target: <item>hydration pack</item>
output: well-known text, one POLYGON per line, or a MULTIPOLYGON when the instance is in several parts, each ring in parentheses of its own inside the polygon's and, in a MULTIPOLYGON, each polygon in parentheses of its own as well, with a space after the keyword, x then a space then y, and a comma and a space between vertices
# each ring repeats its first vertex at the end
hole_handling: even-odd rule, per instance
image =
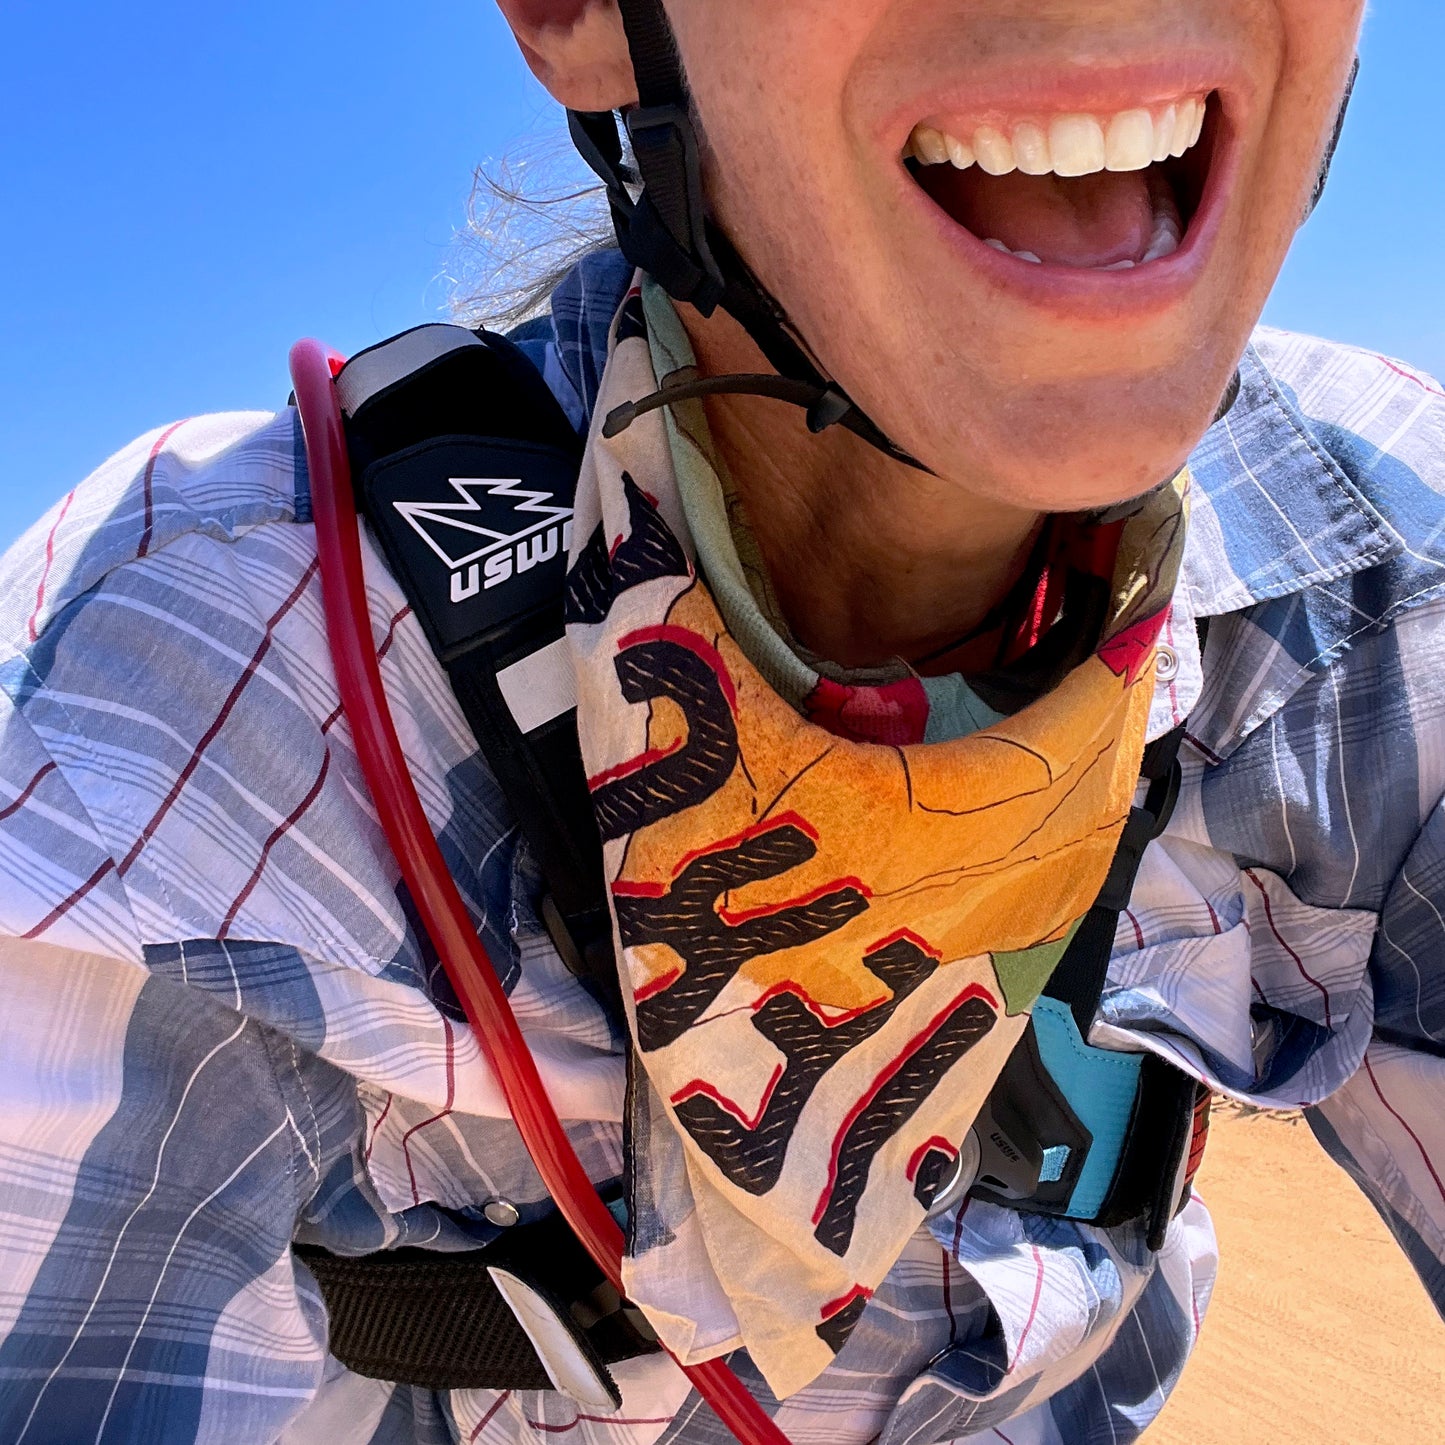
MULTIPOLYGON (((548 386, 518 345, 497 334, 437 324, 418 327, 355 356, 336 376, 359 507, 420 623, 544 878, 539 912, 563 961, 626 1033, 602 858, 577 738, 575 686, 564 634, 563 607, 573 501, 584 444, 548 386)), ((1145 799, 1131 811, 1099 899, 1083 919, 962 1149, 954 1178, 933 1195, 934 1212, 958 1205, 966 1194, 1018 1210, 1111 1227, 1138 1222, 1151 1250, 1161 1249, 1169 1222, 1186 1202, 1207 1134, 1209 1093, 1201 1084, 1154 1054, 1095 1049, 1086 1040, 1104 989, 1116 928, 1130 897, 1144 850, 1169 821, 1179 788, 1181 727, 1148 745, 1141 767, 1145 799)), ((408 1248, 348 1259, 298 1245, 327 1302, 332 1354, 359 1374, 432 1389, 560 1389, 596 1406, 620 1400, 606 1366, 659 1348, 639 1312, 618 1296, 555 1212, 531 1224, 501 1201, 487 1216, 497 1238, 460 1255, 408 1248)))

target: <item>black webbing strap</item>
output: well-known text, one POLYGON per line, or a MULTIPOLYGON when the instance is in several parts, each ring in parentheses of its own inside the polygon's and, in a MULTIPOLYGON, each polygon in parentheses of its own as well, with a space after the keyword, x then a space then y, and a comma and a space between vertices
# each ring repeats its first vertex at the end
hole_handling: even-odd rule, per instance
POLYGON ((1180 788, 1180 767, 1178 757, 1185 730, 1182 725, 1145 747, 1139 776, 1149 784, 1143 805, 1132 807, 1118 843, 1108 874, 1094 905, 1085 916, 1043 993, 1070 1006, 1081 1036, 1086 1038, 1100 1004, 1107 979, 1108 966, 1119 921, 1130 900, 1146 846, 1163 832, 1172 815, 1180 788))
POLYGON ((316 1279, 327 1309, 330 1352, 356 1374, 429 1389, 553 1389, 555 1384, 490 1271, 496 1267, 524 1280, 537 1297, 548 1302, 557 1325, 605 1381, 607 1365, 658 1351, 657 1343, 636 1311, 622 1304, 559 1214, 532 1224, 515 1226, 489 1247, 454 1254, 410 1247, 347 1259, 314 1246, 294 1245, 296 1255, 316 1279))
POLYGON ((619 0, 619 6, 629 47, 640 103, 644 108, 673 103, 685 92, 685 80, 672 33, 663 8, 656 3, 641 3, 637 0, 619 0))
MULTIPOLYGON (((1143 1056, 1133 1111, 1112 1182, 1094 1223, 1110 1228, 1143 1217, 1150 1248, 1161 1249, 1169 1221, 1188 1196, 1178 1186, 1195 1135, 1203 1085, 1153 1053, 1143 1056)), ((1140 777, 1149 783, 1143 805, 1132 808, 1104 885, 1043 992, 1070 1007, 1081 1038, 1086 1040, 1101 1001, 1119 920, 1130 901, 1145 848, 1165 831, 1181 789, 1179 753, 1186 729, 1182 725, 1146 747, 1140 777)))
MULTIPOLYGON (((1169 1221, 1186 1200, 1207 1127, 1209 1094, 1196 1080, 1152 1053, 1138 1054, 1133 1097, 1119 1144, 1107 1187, 1093 1213, 1083 1214, 1074 1199, 1090 1151, 1100 1146, 1082 1119, 1084 1100, 1071 1098, 1043 1061, 1037 1021, 1031 1020, 986 1102, 974 1130, 981 1152, 979 1175, 971 1193, 1022 1212, 1052 1214, 1111 1228, 1142 1219, 1150 1248, 1162 1249, 1169 1221)), ((1131 809, 1106 878, 1095 903, 1080 924, 1043 995, 1067 1006, 1075 1048, 1105 1058, 1087 1045, 1088 1034, 1100 1005, 1120 916, 1128 906, 1145 849, 1167 826, 1179 793, 1182 726, 1149 745, 1141 762, 1141 778, 1148 783, 1144 803, 1131 809)), ((1076 1072, 1071 1088, 1108 1087, 1107 1081, 1076 1072)))
POLYGON ((563 603, 568 545, 581 442, 554 396, 527 357, 502 337, 448 326, 427 326, 404 334, 354 357, 337 377, 360 506, 449 679, 462 711, 544 876, 543 918, 565 962, 620 1018, 620 1002, 598 838, 578 744, 573 703, 521 725, 502 681, 520 667, 519 690, 533 695, 571 671, 568 663, 547 661, 564 636, 563 603))

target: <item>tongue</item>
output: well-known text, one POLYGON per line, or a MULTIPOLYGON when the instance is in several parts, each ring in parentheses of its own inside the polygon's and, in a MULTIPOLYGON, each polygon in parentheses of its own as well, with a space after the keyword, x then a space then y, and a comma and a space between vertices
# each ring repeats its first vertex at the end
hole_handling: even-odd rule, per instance
POLYGON ((1016 252, 1029 252, 1044 262, 1083 268, 1106 267, 1122 261, 1141 261, 1150 245, 1155 225, 1155 190, 1148 172, 1102 172, 1083 177, 1030 176, 1017 172, 995 178, 976 167, 961 172, 945 164, 923 168, 919 180, 931 197, 955 220, 983 240, 997 240, 1016 252))

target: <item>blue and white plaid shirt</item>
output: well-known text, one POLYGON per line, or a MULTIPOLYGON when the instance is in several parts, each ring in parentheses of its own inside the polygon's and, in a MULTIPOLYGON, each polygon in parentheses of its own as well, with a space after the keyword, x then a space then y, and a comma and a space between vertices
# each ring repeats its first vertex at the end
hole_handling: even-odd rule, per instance
MULTIPOLYGON (((15 545, 0 572, 0 1437, 6 1444, 536 1441, 565 1434, 581 1445, 722 1442, 722 1429, 661 1356, 618 1367, 624 1409, 605 1419, 554 1393, 425 1392, 357 1378, 328 1356, 325 1313, 292 1241, 358 1254, 400 1244, 467 1249, 496 1235, 481 1206, 502 1197, 535 1215, 544 1194, 412 912, 359 773, 326 645, 300 430, 291 412, 198 418, 148 435, 110 460, 15 545)), ((1433 381, 1371 354, 1264 330, 1243 362, 1241 398, 1197 449, 1195 513, 1150 730, 1190 719, 1183 795, 1168 834, 1151 849, 1121 928, 1094 1043, 1156 1050, 1235 1099, 1307 1109, 1314 1133, 1370 1196, 1445 1309, 1445 395, 1433 381), (1195 620, 1212 618, 1202 667, 1195 620)), ((920 1445, 971 1437, 1028 1445, 1132 1442, 1156 1415, 1189 1355, 1215 1276, 1214 1232, 1196 1199, 1153 1257, 1138 1237, 971 1204, 920 1229, 832 1369, 777 1411, 797 1445, 920 1445)), ((620 1173, 623 1043, 557 958, 537 917, 538 873, 397 585, 374 552, 368 558, 371 619, 392 708, 424 804, 584 1160, 599 1181, 620 1173)), ((604 254, 574 273, 525 344, 579 426, 589 413, 626 267, 604 254)))

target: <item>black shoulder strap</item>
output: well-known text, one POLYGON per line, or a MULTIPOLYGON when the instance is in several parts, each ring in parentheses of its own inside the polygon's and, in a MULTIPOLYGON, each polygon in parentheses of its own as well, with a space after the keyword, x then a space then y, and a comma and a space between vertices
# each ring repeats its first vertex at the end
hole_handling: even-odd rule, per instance
POLYGON ((622 1403, 608 1366, 658 1351, 656 1339, 640 1313, 613 1291, 559 1213, 532 1222, 512 1224, 490 1243, 456 1253, 408 1246, 357 1257, 341 1257, 315 1245, 293 1245, 296 1256, 315 1278, 328 1310, 328 1350, 354 1373, 431 1390, 563 1390, 610 1413, 622 1403))
POLYGON ((1179 753, 1186 729, 1180 726, 1146 746, 1139 775, 1148 785, 1143 806, 1132 806, 1105 881, 1093 906, 1083 919, 1061 961, 1045 987, 1044 994, 1070 1006, 1081 1036, 1086 1039, 1103 995, 1113 943, 1121 915, 1129 904, 1147 844, 1162 834, 1171 819, 1180 788, 1179 753))
POLYGON ((581 440, 534 365, 503 336, 439 324, 414 329, 355 356, 336 377, 360 507, 454 688, 455 695, 545 877, 544 919, 565 961, 609 1007, 620 1007, 598 838, 577 741, 575 685, 564 642, 563 597, 581 440))

